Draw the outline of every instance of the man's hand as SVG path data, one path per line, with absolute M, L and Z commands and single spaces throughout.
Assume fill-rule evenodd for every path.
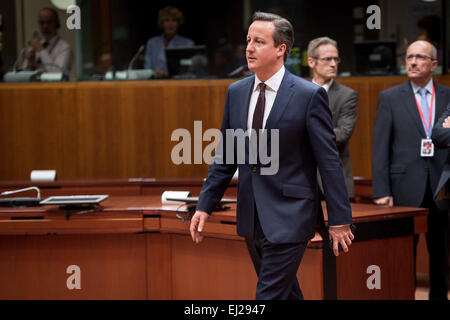
M 390 207 L 394 206 L 393 205 L 393 197 L 391 196 L 385 196 L 387 197 L 383 197 L 375 199 L 374 202 L 377 205 L 386 205 Z
M 329 227 L 329 231 L 330 241 L 332 238 L 333 242 L 333 251 L 335 256 L 339 256 L 338 244 L 341 244 L 343 251 L 347 253 L 350 249 L 348 247 L 352 244 L 352 240 L 354 240 L 354 236 L 351 231 L 349 225 L 343 225 L 339 226 L 331 226 Z
M 442 125 L 444 128 L 450 128 L 450 116 L 448 117 L 447 117 L 444 121 Z
M 39 52 L 45 49 L 44 48 L 42 44 L 40 39 L 36 37 L 35 37 L 31 39 L 30 44 L 33 49 L 38 52 Z
M 31 68 L 35 66 L 36 62 L 36 52 L 33 48 L 33 50 L 29 50 L 29 51 L 26 56 L 26 58 L 28 62 L 28 68 Z
M 192 239 L 194 243 L 199 244 L 203 239 L 203 235 L 201 234 L 203 230 L 205 223 L 209 217 L 209 214 L 203 211 L 197 210 L 191 219 L 190 227 L 190 231 Z

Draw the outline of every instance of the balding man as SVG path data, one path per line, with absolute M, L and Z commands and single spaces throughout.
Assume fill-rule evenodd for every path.
M 448 203 L 434 201 L 433 193 L 436 188 L 447 157 L 447 149 L 434 148 L 431 138 L 433 127 L 444 112 L 450 99 L 450 88 L 436 83 L 432 78 L 432 73 L 437 67 L 436 47 L 425 41 L 416 41 L 408 47 L 406 57 L 406 65 L 409 81 L 384 91 L 380 93 L 374 128 L 372 161 L 373 191 L 374 202 L 379 205 L 393 205 L 429 208 L 430 212 L 428 219 L 428 231 L 426 235 L 427 245 L 430 258 L 430 299 L 447 299 L 448 281 L 448 254 L 446 241 L 448 232 Z M 415 241 L 417 245 L 417 236 Z
M 27 70 L 37 70 L 49 72 L 61 72 L 67 75 L 70 73 L 72 58 L 71 46 L 57 34 L 57 31 L 60 27 L 59 19 L 56 11 L 52 8 L 44 8 L 39 11 L 38 22 L 42 38 L 35 33 L 29 43 L 30 46 L 27 52 L 26 58 L 23 63 L 22 69 Z

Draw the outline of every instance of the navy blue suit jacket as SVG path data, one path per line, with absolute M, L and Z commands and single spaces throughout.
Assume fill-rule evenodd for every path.
M 425 158 L 420 156 L 421 140 L 426 138 L 410 81 L 409 81 L 380 92 L 375 120 L 373 136 L 372 170 L 373 184 L 373 198 L 388 196 L 393 196 L 394 205 L 419 207 L 424 199 L 428 182 L 432 190 L 435 191 L 447 157 L 448 150 L 435 148 L 433 157 Z M 436 125 L 450 99 L 450 89 L 434 81 L 436 106 L 434 127 Z M 441 210 L 446 209 L 448 203 L 444 202 L 436 203 Z
M 445 119 L 450 116 L 450 101 L 447 105 L 445 112 L 443 112 L 442 116 L 438 119 L 432 132 L 432 139 L 437 148 L 450 149 L 450 128 L 444 128 L 442 125 Z M 442 190 L 445 198 L 448 198 L 448 193 L 450 193 L 448 182 L 450 181 L 450 154 L 448 154 L 447 159 L 445 164 L 437 186 L 435 192 L 434 197 L 435 199 Z M 444 189 L 447 188 L 447 190 Z
M 266 237 L 271 243 L 289 243 L 307 241 L 313 237 L 317 220 L 318 198 L 317 167 L 322 177 L 327 208 L 329 225 L 352 224 L 351 211 L 341 164 L 336 145 L 326 91 L 321 87 L 293 75 L 286 71 L 266 124 L 265 130 L 279 129 L 279 171 L 272 175 L 262 175 L 259 166 L 248 162 L 248 144 L 246 148 L 246 163 L 240 164 L 235 163 L 230 164 L 213 162 L 210 166 L 206 180 L 202 188 L 197 209 L 211 213 L 222 197 L 235 171 L 239 166 L 237 211 L 237 231 L 240 236 L 253 238 L 255 203 L 261 226 Z M 222 135 L 226 141 L 226 129 L 240 129 L 246 132 L 250 97 L 256 77 L 252 76 L 229 85 L 222 125 Z M 215 159 L 225 158 L 226 150 L 217 149 Z M 272 136 L 269 134 L 268 144 L 270 148 Z

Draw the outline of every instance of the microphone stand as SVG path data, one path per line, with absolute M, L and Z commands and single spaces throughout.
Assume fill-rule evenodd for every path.
M 131 78 L 130 77 L 130 73 L 132 69 L 132 67 L 134 63 L 139 56 L 145 48 L 144 44 L 139 47 L 139 49 L 135 55 L 133 57 L 129 64 L 127 72 L 127 79 Z
M 39 204 L 41 200 L 40 190 L 38 187 L 32 186 L 34 187 L 30 187 L 17 190 L 9 191 L 2 192 L 0 195 L 2 196 L 9 195 L 26 191 L 30 190 L 34 190 L 37 191 L 37 198 L 25 197 L 8 198 L 0 199 L 0 206 L 15 207 L 26 206 L 24 207 L 35 206 L 39 206 Z
M 15 62 L 13 66 L 13 71 L 14 73 L 17 72 L 17 65 L 19 61 L 23 55 L 25 51 L 26 47 L 23 47 Z

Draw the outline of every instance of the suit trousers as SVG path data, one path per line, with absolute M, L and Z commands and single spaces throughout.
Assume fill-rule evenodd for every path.
M 303 300 L 303 295 L 296 276 L 299 266 L 307 245 L 307 242 L 280 244 L 270 243 L 266 238 L 259 222 L 257 211 L 255 206 L 254 236 L 253 239 L 246 238 L 246 243 L 256 272 L 258 276 L 258 281 L 256 291 L 256 300 Z
M 429 255 L 429 279 L 430 283 L 429 300 L 447 300 L 447 294 L 449 287 L 449 217 L 448 210 L 441 210 L 438 208 L 433 200 L 433 194 L 428 182 L 427 184 L 427 189 L 421 207 L 429 208 L 428 223 L 428 230 L 425 236 Z M 415 249 L 418 241 L 418 234 L 415 237 Z

